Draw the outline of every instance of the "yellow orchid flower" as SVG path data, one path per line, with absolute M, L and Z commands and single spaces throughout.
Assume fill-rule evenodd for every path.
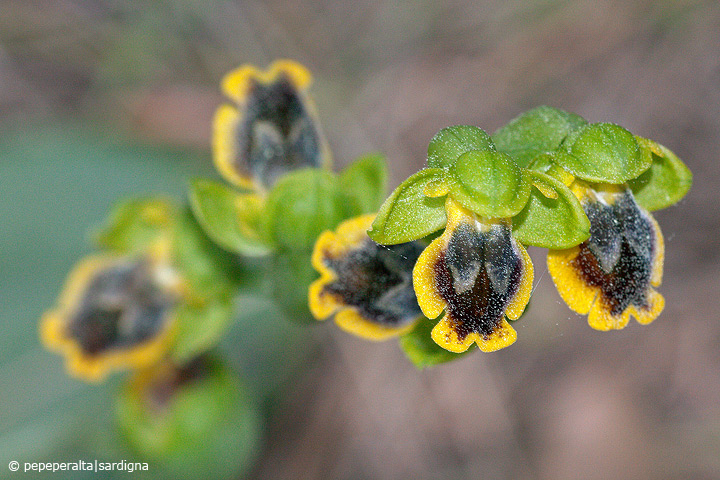
M 41 340 L 47 348 L 62 353 L 66 358 L 67 369 L 71 375 L 91 381 L 101 381 L 111 370 L 143 368 L 156 363 L 166 354 L 173 337 L 173 308 L 180 299 L 183 285 L 175 271 L 161 258 L 151 256 L 133 257 L 98 255 L 83 260 L 70 274 L 56 308 L 45 314 L 40 325 Z
M 637 204 L 630 189 L 625 185 L 591 184 L 576 179 L 571 188 L 581 203 L 590 223 L 590 238 L 579 245 L 565 250 L 550 250 L 548 254 L 548 269 L 561 296 L 571 309 L 582 315 L 588 314 L 588 323 L 592 328 L 605 331 L 625 328 L 631 315 L 641 324 L 649 324 L 660 314 L 664 306 L 664 298 L 653 288 L 660 285 L 662 278 L 664 251 L 663 237 L 659 226 L 651 214 Z
M 431 332 L 434 341 L 447 350 L 458 353 L 465 351 L 475 342 L 483 352 L 495 351 L 513 344 L 517 334 L 504 317 L 515 320 L 523 313 L 531 295 L 533 276 L 533 264 L 523 245 L 513 237 L 509 219 L 486 219 L 468 210 L 448 196 L 446 203 L 447 225 L 443 234 L 432 242 L 420 256 L 413 272 L 413 281 L 419 304 L 424 314 L 429 318 L 436 318 L 445 312 L 444 316 Z
M 309 303 L 311 312 L 319 321 L 334 316 L 336 323 L 344 330 L 370 340 L 384 340 L 408 332 L 422 315 L 412 288 L 412 268 L 424 246 L 419 241 L 386 247 L 373 242 L 366 233 L 376 215 L 370 214 L 348 220 L 339 225 L 336 232 L 326 231 L 318 238 L 312 256 L 312 265 L 322 276 L 309 287 Z

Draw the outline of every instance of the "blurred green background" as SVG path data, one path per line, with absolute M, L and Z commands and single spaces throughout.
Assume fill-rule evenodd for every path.
M 595 332 L 562 304 L 545 269 L 543 250 L 530 251 L 536 263 L 536 287 L 530 313 L 515 325 L 519 339 L 513 347 L 491 354 L 477 353 L 428 371 L 416 372 L 393 342 L 374 344 L 350 337 L 329 324 L 302 328 L 289 323 L 260 299 L 241 298 L 244 313 L 221 349 L 263 405 L 265 421 L 261 453 L 247 474 L 251 478 L 354 478 L 720 479 L 720 241 L 720 169 L 718 163 L 720 115 L 720 2 L 691 0 L 470 2 L 311 1 L 77 0 L 32 1 L 4 0 L 0 5 L 0 326 L 0 472 L 11 479 L 6 462 L 131 458 L 116 448 L 110 411 L 122 374 L 96 387 L 66 377 L 60 357 L 42 350 L 37 339 L 37 320 L 54 302 L 72 265 L 91 250 L 90 237 L 117 200 L 129 195 L 167 194 L 182 201 L 190 177 L 217 177 L 210 164 L 209 137 L 212 112 L 222 101 L 217 84 L 224 73 L 246 61 L 264 67 L 277 57 L 295 58 L 315 73 L 313 93 L 338 169 L 369 150 L 387 153 L 392 187 L 424 165 L 427 142 L 441 127 L 468 123 L 492 131 L 522 111 L 544 103 L 575 112 L 592 121 L 611 121 L 672 148 L 695 173 L 695 183 L 686 200 L 656 214 L 666 238 L 665 311 L 653 325 L 606 333 Z

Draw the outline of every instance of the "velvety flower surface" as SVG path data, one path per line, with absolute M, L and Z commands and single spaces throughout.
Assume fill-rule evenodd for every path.
M 414 270 L 414 286 L 421 309 L 427 318 L 436 318 L 445 310 L 445 314 L 432 331 L 432 338 L 440 346 L 452 352 L 463 352 L 476 342 L 482 351 L 489 352 L 511 345 L 516 339 L 516 333 L 505 318 L 518 319 L 529 301 L 533 278 L 533 268 L 530 258 L 525 249 L 512 235 L 510 219 L 485 219 L 464 208 L 449 197 L 446 201 L 447 223 L 445 231 L 428 246 L 419 258 Z
M 337 324 L 346 331 L 371 340 L 383 340 L 409 331 L 422 315 L 412 285 L 412 267 L 425 246 L 418 241 L 385 247 L 374 242 L 365 234 L 374 219 L 374 215 L 364 215 L 341 223 L 336 232 L 326 231 L 317 240 L 312 257 L 312 265 L 322 276 L 309 287 L 309 303 L 312 314 L 318 319 L 326 319 L 333 315 Z
M 234 105 L 222 105 L 215 114 L 213 136 L 214 161 L 221 174 L 230 182 L 241 187 L 262 190 L 270 188 L 278 177 L 288 171 L 306 167 L 328 167 L 331 161 L 330 151 L 321 131 L 314 106 L 307 93 L 312 80 L 310 73 L 301 65 L 289 60 L 278 60 L 265 72 L 257 70 L 253 65 L 244 65 L 226 75 L 222 82 L 222 88 L 225 94 L 234 101 Z
M 50 311 L 44 316 L 40 327 L 41 339 L 48 348 L 58 351 L 66 356 L 67 368 L 72 375 L 94 381 L 101 380 L 111 370 L 127 368 L 141 368 L 155 363 L 165 354 L 170 343 L 173 323 L 173 309 L 180 297 L 181 283 L 176 274 L 168 265 L 148 257 L 137 258 L 106 256 L 96 256 L 83 260 L 70 275 L 56 309 Z
M 664 299 L 654 288 L 661 284 L 664 253 L 664 242 L 659 226 L 652 216 L 637 204 L 630 189 L 625 186 L 586 183 L 576 180 L 572 187 L 590 221 L 590 238 L 576 247 L 564 250 L 550 250 L 548 256 L 548 268 L 559 293 L 571 309 L 582 315 L 588 314 L 588 322 L 592 328 L 605 331 L 624 328 L 632 315 L 640 324 L 649 324 L 660 314 L 664 306 Z

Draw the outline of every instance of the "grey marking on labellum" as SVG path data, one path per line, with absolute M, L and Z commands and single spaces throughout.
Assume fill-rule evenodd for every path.
M 305 167 L 319 167 L 322 163 L 321 141 L 319 131 L 300 95 L 287 78 L 283 76 L 276 82 L 266 85 L 254 82 L 249 91 L 241 122 L 238 126 L 237 133 L 239 157 L 235 161 L 235 167 L 247 173 L 266 188 L 271 187 L 279 176 L 289 171 Z
M 647 293 L 649 288 L 657 249 L 655 226 L 649 217 L 637 204 L 631 192 L 628 190 L 616 197 L 615 202 L 609 205 L 600 202 L 586 201 L 583 206 L 591 224 L 589 239 L 580 245 L 580 252 L 572 263 L 585 281 L 590 285 L 600 287 L 602 300 L 608 305 L 613 315 L 619 315 L 631 304 L 641 308 L 648 308 Z
M 514 245 L 509 226 L 503 225 L 492 225 L 488 231 L 482 232 L 470 224 L 460 223 L 452 234 L 446 251 L 442 252 L 434 267 L 436 287 L 440 295 L 447 304 L 447 312 L 461 341 L 469 334 L 476 332 L 488 339 L 499 325 L 504 317 L 504 313 L 511 300 L 518 291 L 523 272 L 523 260 Z

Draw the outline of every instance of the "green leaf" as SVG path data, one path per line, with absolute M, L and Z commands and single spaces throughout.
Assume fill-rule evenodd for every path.
M 463 154 L 449 170 L 448 186 L 451 197 L 465 207 L 484 217 L 491 218 L 504 218 L 511 217 L 520 212 L 527 202 L 530 190 L 530 186 L 525 174 L 508 154 L 491 151 L 473 151 Z
M 203 292 L 206 297 L 216 289 L 226 289 L 225 285 L 239 283 L 241 273 L 233 256 L 212 242 L 197 222 L 190 209 L 186 207 L 178 216 L 177 228 L 173 246 L 173 258 L 184 277 L 190 281 L 195 292 Z
M 487 133 L 478 127 L 461 125 L 444 128 L 432 138 L 428 148 L 428 155 L 427 159 L 428 167 L 435 168 L 444 168 L 451 165 L 463 154 L 470 151 L 477 150 L 483 151 L 488 150 L 495 150 L 492 141 Z
M 555 157 L 556 162 L 575 176 L 587 181 L 620 184 L 635 178 L 650 167 L 652 161 L 649 155 L 643 154 L 638 143 L 633 135 L 621 126 L 609 123 L 595 123 L 586 125 L 570 133 L 563 144 L 564 152 L 560 151 Z
M 353 216 L 368 213 L 376 212 L 384 200 L 387 186 L 387 167 L 384 157 L 378 154 L 369 154 L 358 159 L 340 174 L 339 179 L 341 191 L 347 196 L 353 211 Z
M 317 320 L 310 313 L 308 303 L 308 290 L 311 282 L 318 278 L 318 274 L 312 266 L 310 258 L 310 252 L 295 251 L 277 253 L 272 260 L 272 297 L 285 314 L 286 319 L 298 324 L 318 324 Z
M 534 171 L 529 171 L 533 186 L 528 203 L 520 213 L 513 218 L 513 229 L 515 237 L 522 243 L 546 248 L 559 249 L 569 248 L 580 243 L 589 237 L 590 224 L 579 202 L 575 196 L 563 183 L 548 175 Z
M 264 212 L 262 199 L 253 193 L 240 193 L 225 185 L 213 181 L 201 179 L 191 183 L 189 193 L 190 201 L 194 215 L 209 237 L 215 242 L 227 250 L 249 256 L 260 256 L 265 255 L 272 251 L 274 245 L 268 239 L 264 229 Z
M 652 164 L 650 168 L 637 178 L 630 181 L 629 185 L 638 203 L 649 211 L 665 208 L 676 203 L 687 194 L 692 184 L 692 173 L 682 161 L 671 151 L 665 147 L 652 141 L 638 137 L 641 148 L 650 150 L 652 155 Z
M 491 137 L 495 144 L 497 150 L 511 155 L 521 167 L 527 167 L 531 160 L 540 153 L 557 150 L 566 135 L 588 123 L 581 116 L 548 106 L 539 106 L 516 117 L 507 124 L 496 131 Z
M 436 322 L 423 317 L 417 322 L 415 327 L 409 332 L 400 337 L 399 344 L 407 357 L 419 370 L 424 368 L 458 359 L 475 349 L 471 348 L 465 352 L 459 354 L 448 351 L 436 344 L 431 337 L 431 332 Z
M 177 329 L 172 351 L 173 357 L 177 362 L 183 362 L 214 347 L 230 325 L 233 317 L 232 293 L 244 278 L 243 273 L 247 276 L 250 272 L 241 271 L 233 256 L 210 241 L 187 208 L 179 217 L 177 232 L 173 248 L 173 259 L 182 276 L 186 280 L 188 293 L 184 303 L 178 307 L 177 318 Z
M 176 220 L 177 210 L 173 202 L 166 198 L 144 198 L 124 201 L 116 205 L 106 226 L 96 234 L 96 241 L 99 246 L 121 254 L 131 254 L 144 251 L 147 247 L 161 235 L 171 232 Z
M 434 198 L 426 197 L 424 193 L 427 184 L 444 179 L 445 171 L 438 168 L 426 168 L 408 178 L 396 188 L 381 207 L 368 233 L 373 240 L 381 244 L 390 245 L 408 242 L 422 238 L 444 227 L 447 223 L 447 219 L 444 206 L 446 199 L 442 197 Z
M 186 303 L 178 307 L 176 322 L 176 334 L 172 348 L 172 358 L 180 364 L 215 347 L 233 321 L 233 306 L 230 288 L 222 295 L 216 294 L 208 299 Z
M 265 214 L 268 218 L 270 236 L 281 248 L 289 250 L 310 251 L 317 238 L 324 230 L 333 229 L 352 212 L 341 192 L 337 177 L 330 172 L 320 169 L 308 168 L 291 172 L 283 176 L 274 186 L 267 199 Z

